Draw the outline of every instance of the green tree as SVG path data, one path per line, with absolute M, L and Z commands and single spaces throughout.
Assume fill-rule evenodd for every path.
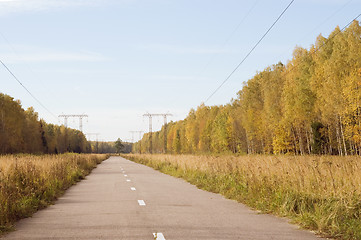
M 124 147 L 124 145 L 123 145 L 121 140 L 119 137 L 116 142 L 115 141 L 114 145 L 116 149 L 116 153 L 121 153 Z

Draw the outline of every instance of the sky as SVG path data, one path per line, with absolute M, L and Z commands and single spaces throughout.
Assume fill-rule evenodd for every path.
M 361 0 L 296 0 L 258 46 L 225 84 L 207 102 L 206 100 L 236 67 L 291 1 L 289 0 L 96 0 L 0 0 L 0 58 L 27 89 L 36 97 L 37 101 L 0 64 L 0 91 L 21 101 L 23 108 L 33 106 L 41 118 L 50 123 L 63 124 L 63 119 L 56 116 L 63 114 L 85 114 L 89 117 L 83 119 L 83 133 L 99 133 L 98 140 L 115 141 L 118 137 L 125 141 L 138 141 L 139 134 L 132 135 L 130 131 L 148 131 L 148 118 L 142 116 L 146 113 L 171 113 L 167 121 L 177 121 L 185 118 L 190 110 L 206 101 L 206 105 L 228 104 L 237 94 L 247 80 L 267 67 L 280 61 L 285 64 L 292 56 L 293 49 L 297 46 L 309 49 L 319 34 L 327 37 L 337 26 L 343 27 L 361 13 Z M 153 117 L 153 131 L 159 130 L 163 123 L 163 117 Z M 69 117 L 67 126 L 79 129 L 79 119 Z M 88 135 L 88 140 L 95 140 L 95 135 Z

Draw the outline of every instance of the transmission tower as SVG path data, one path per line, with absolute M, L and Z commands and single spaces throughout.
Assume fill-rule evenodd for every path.
M 99 133 L 87 133 L 86 136 L 90 136 L 95 135 L 96 137 L 96 146 L 95 144 L 96 149 L 96 153 L 98 153 L 98 136 L 101 134 Z
M 134 135 L 135 133 L 139 133 L 139 152 L 141 155 L 141 142 L 142 138 L 141 140 L 141 134 L 144 132 L 142 131 L 130 131 L 132 134 L 132 141 L 134 144 Z
M 64 119 L 64 126 L 66 127 L 68 126 L 67 123 L 68 118 L 74 117 L 75 118 L 79 118 L 79 130 L 82 132 L 83 125 L 82 120 L 84 117 L 88 117 L 88 115 L 84 114 L 69 114 L 71 115 L 66 114 L 63 114 L 58 116 L 59 117 L 63 117 Z
M 163 116 L 164 120 L 164 146 L 163 150 L 165 154 L 167 151 L 167 138 L 166 140 L 167 134 L 166 130 L 167 124 L 167 116 L 171 116 L 173 115 L 169 113 L 159 114 L 153 114 L 147 113 L 142 116 L 150 118 L 149 119 L 149 139 L 150 143 L 149 150 L 151 154 L 152 152 L 152 117 L 161 116 Z

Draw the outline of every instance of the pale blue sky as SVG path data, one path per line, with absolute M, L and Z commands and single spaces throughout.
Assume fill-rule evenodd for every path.
M 0 0 L 0 58 L 35 96 L 54 114 L 89 114 L 89 120 L 84 122 L 84 132 L 98 132 L 102 140 L 114 140 L 119 137 L 124 140 L 131 139 L 130 130 L 148 131 L 148 119 L 141 117 L 145 112 L 158 113 L 169 112 L 175 114 L 170 120 L 183 119 L 191 108 L 195 108 L 214 91 L 254 45 L 288 4 L 291 0 L 278 0 L 274 1 L 258 0 L 86 0 Z M 293 49 L 296 45 L 309 48 L 320 33 L 326 36 L 338 25 L 343 27 L 361 12 L 361 0 L 296 0 L 286 13 L 258 47 L 223 87 L 208 101 L 206 105 L 226 104 L 242 88 L 242 84 L 257 72 L 279 61 L 286 62 L 291 58 Z M 39 105 L 1 66 L 0 71 L 0 91 L 21 100 L 24 108 L 34 106 L 39 115 L 48 122 L 57 123 L 56 119 Z M 164 120 L 155 118 L 153 130 L 159 130 Z M 78 128 L 78 119 L 68 121 L 70 127 Z

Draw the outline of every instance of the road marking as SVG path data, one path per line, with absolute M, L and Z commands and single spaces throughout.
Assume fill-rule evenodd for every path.
M 134 187 L 129 188 L 133 191 L 136 191 L 136 188 Z
M 138 200 L 138 204 L 141 206 L 145 206 L 146 205 L 144 201 L 145 200 Z
M 163 234 L 161 233 L 153 233 L 154 238 L 157 240 L 166 240 Z
M 127 177 L 126 173 L 124 176 L 125 177 Z
M 131 180 L 129 179 L 125 180 L 128 182 L 131 182 Z

